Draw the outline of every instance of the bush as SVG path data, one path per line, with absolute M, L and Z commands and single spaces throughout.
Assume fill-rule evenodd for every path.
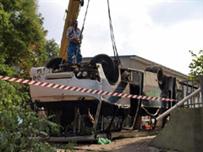
M 18 106 L 19 107 L 11 107 L 0 111 L 0 151 L 9 152 L 28 151 L 37 152 L 50 151 L 50 152 L 55 150 L 45 141 L 41 140 L 39 140 L 39 138 L 42 133 L 45 134 L 49 134 L 51 130 L 52 131 L 58 131 L 58 129 L 57 125 L 43 118 L 43 119 L 38 118 L 35 113 L 34 113 L 28 109 L 23 109 Z

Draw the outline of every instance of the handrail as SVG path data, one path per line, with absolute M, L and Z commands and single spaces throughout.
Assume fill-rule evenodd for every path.
M 184 104 L 184 102 L 185 102 L 189 99 L 196 95 L 196 94 L 200 93 L 201 89 L 202 88 L 199 88 L 192 93 L 184 98 L 175 105 L 160 115 L 156 118 L 156 122 L 157 121 L 163 118 L 173 111 L 180 106 Z

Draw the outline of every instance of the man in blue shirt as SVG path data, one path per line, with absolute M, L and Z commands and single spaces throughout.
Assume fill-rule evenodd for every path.
M 76 19 L 74 22 L 73 20 L 72 26 L 69 27 L 67 31 L 67 37 L 69 40 L 69 44 L 67 49 L 68 59 L 67 57 L 67 62 L 70 64 L 77 64 L 81 63 L 82 59 L 82 57 L 80 51 L 80 46 L 82 37 L 80 29 L 76 26 L 78 26 L 78 23 Z

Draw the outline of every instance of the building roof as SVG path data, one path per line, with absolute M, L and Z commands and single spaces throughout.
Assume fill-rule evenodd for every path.
M 163 68 L 164 72 L 168 72 L 166 73 L 171 74 L 177 77 L 182 77 L 180 78 L 187 79 L 188 77 L 188 75 L 186 75 L 180 72 L 170 68 L 163 65 L 149 60 L 136 55 L 125 55 L 123 56 L 119 56 L 121 60 L 127 58 L 131 59 L 132 60 L 136 60 L 134 61 L 140 62 L 146 65 L 147 66 L 159 66 Z
M 165 74 L 176 77 L 177 78 L 181 80 L 187 79 L 188 77 L 188 76 L 180 72 L 173 69 L 167 67 L 163 65 L 149 60 L 136 55 L 121 55 L 120 57 L 119 55 L 120 61 L 121 59 L 122 65 L 126 68 L 134 68 L 139 70 L 143 70 L 144 71 L 146 67 L 153 66 L 158 66 L 162 68 Z M 83 59 L 85 60 L 89 60 L 93 57 L 87 57 L 85 58 Z

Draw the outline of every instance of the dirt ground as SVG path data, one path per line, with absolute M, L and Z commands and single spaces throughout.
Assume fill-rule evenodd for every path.
M 123 133 L 125 132 L 121 132 L 121 136 L 117 136 L 122 138 L 113 139 L 112 143 L 104 145 L 96 144 L 81 144 L 73 145 L 69 146 L 69 149 L 73 149 L 66 151 L 57 149 L 59 150 L 56 152 L 177 152 L 177 151 L 162 149 L 160 149 L 150 146 L 151 141 L 155 138 L 158 132 L 156 131 L 151 132 L 141 131 L 131 131 L 133 132 L 128 132 L 124 134 Z
M 90 151 L 105 152 L 111 151 L 116 152 L 130 152 L 134 151 L 139 152 L 159 152 L 159 149 L 154 148 L 149 146 L 150 141 L 156 136 L 148 136 L 146 137 L 141 137 L 131 138 L 127 138 L 115 140 L 110 144 L 106 145 L 90 144 L 92 145 L 84 145 L 76 147 L 78 149 L 75 151 L 80 152 Z
M 167 152 L 162 150 L 150 146 L 151 139 L 152 140 L 156 137 L 154 136 L 146 136 L 144 137 L 140 137 L 126 138 L 115 140 L 113 140 L 111 144 L 104 145 L 94 144 L 76 145 L 78 146 L 74 147 L 74 150 L 69 150 L 68 152 L 105 152 L 135 152 Z M 59 150 L 56 152 L 66 152 L 63 150 Z

